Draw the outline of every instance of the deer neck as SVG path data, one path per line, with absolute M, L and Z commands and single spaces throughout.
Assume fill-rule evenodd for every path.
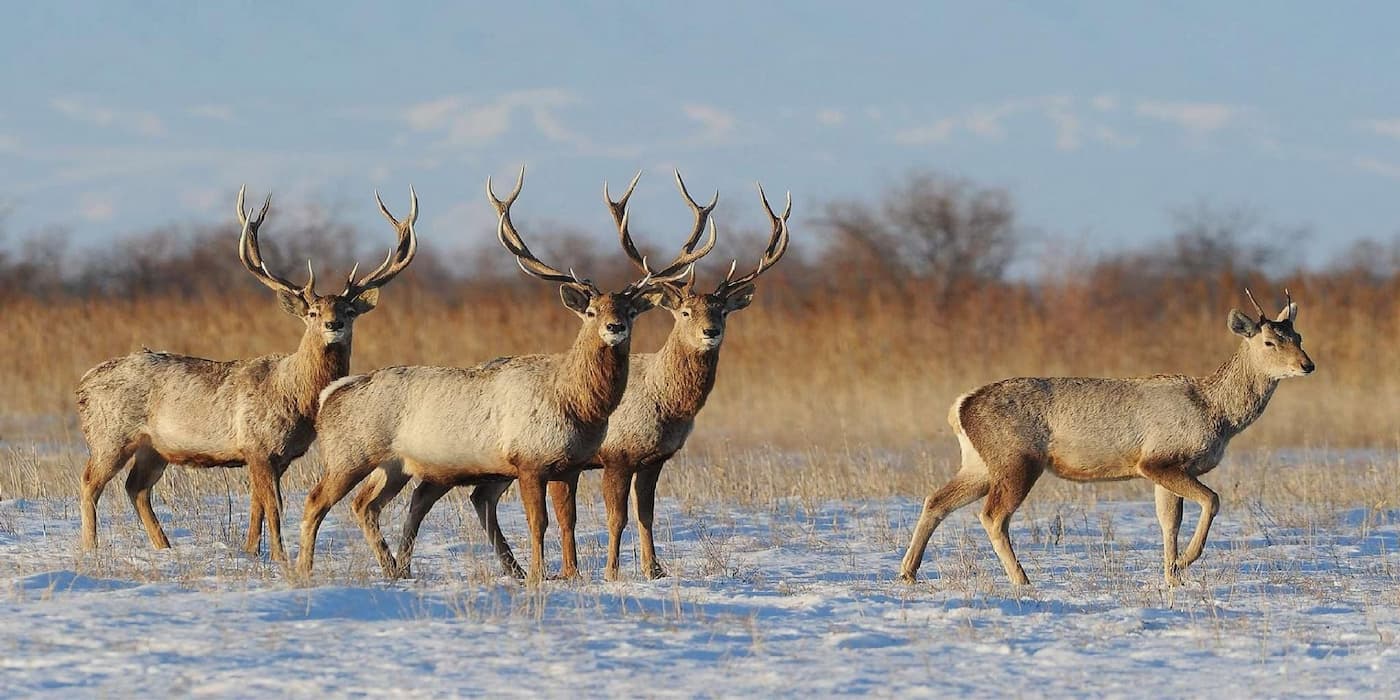
M 647 371 L 646 385 L 663 418 L 673 420 L 685 420 L 694 418 L 702 409 L 715 383 L 720 349 L 704 350 L 689 347 L 680 339 L 677 331 L 673 329 L 662 348 L 656 353 Z
M 1231 434 L 1237 434 L 1251 424 L 1263 413 L 1278 383 L 1277 379 L 1259 370 L 1249 359 L 1243 343 L 1240 349 L 1214 373 L 1202 381 L 1202 393 L 1212 412 L 1220 419 Z
M 349 341 L 326 345 L 319 332 L 309 330 L 303 336 L 298 350 L 284 359 L 278 367 L 276 381 L 283 394 L 290 397 L 301 414 L 314 419 L 318 408 L 320 392 L 333 381 L 345 377 L 349 370 L 351 349 Z
M 555 383 L 562 404 L 568 414 L 588 424 L 603 424 L 620 403 L 627 384 L 630 347 L 630 338 L 614 346 L 605 344 L 591 325 L 585 327 L 576 338 L 572 346 L 559 363 Z

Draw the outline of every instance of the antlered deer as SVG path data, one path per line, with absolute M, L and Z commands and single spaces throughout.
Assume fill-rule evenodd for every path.
M 216 361 L 162 352 L 143 351 L 99 364 L 83 376 L 76 391 L 79 420 L 91 454 L 81 481 L 82 547 L 92 549 L 97 543 L 96 504 L 107 483 L 131 461 L 125 489 L 155 548 L 171 546 L 152 508 L 149 494 L 169 463 L 198 467 L 248 467 L 251 486 L 251 512 L 245 550 L 256 555 L 266 520 L 273 560 L 286 560 L 280 536 L 281 476 L 293 460 L 303 455 L 315 437 L 314 426 L 320 391 L 348 373 L 354 320 L 376 306 L 380 288 L 404 270 L 416 254 L 417 197 L 413 192 L 408 217 L 400 223 L 379 200 L 380 210 L 396 229 L 398 241 L 380 266 L 357 282 L 354 269 L 340 294 L 320 295 L 314 291 L 314 273 L 308 260 L 309 281 L 300 287 L 268 271 L 260 250 L 258 232 L 270 205 L 270 194 L 255 220 L 244 210 L 244 190 L 240 189 L 236 206 L 241 227 L 238 256 L 247 271 L 277 293 L 282 309 L 304 320 L 306 328 L 297 352 L 233 361 Z
M 1299 309 L 1290 298 L 1280 314 L 1270 321 L 1246 289 L 1259 320 L 1232 308 L 1228 318 L 1229 329 L 1243 339 L 1234 355 L 1209 377 L 1166 375 L 1128 379 L 1086 378 L 1015 378 L 990 384 L 958 397 L 947 417 L 961 445 L 962 465 L 951 481 L 927 498 L 902 565 L 901 578 L 913 582 L 932 532 L 949 513 L 985 496 L 986 500 L 979 517 L 1007 574 L 1015 585 L 1030 583 L 1015 555 L 1008 534 L 1009 519 L 1044 470 L 1078 482 L 1145 478 L 1154 483 L 1157 514 L 1163 535 L 1164 578 L 1169 585 L 1180 585 L 1183 570 L 1200 557 L 1219 504 L 1219 496 L 1197 479 L 1217 466 L 1229 442 L 1262 415 L 1280 379 L 1309 374 L 1316 369 L 1293 325 Z M 1203 508 L 1194 535 L 1180 558 L 1176 550 L 1184 497 Z
M 781 258 L 788 248 L 787 220 L 791 211 L 791 195 L 781 216 L 774 213 L 760 185 L 759 194 L 771 224 L 770 240 L 755 270 L 735 278 L 736 261 L 712 293 L 696 292 L 693 275 L 684 283 L 663 283 L 660 305 L 671 312 L 675 323 L 663 346 L 657 353 L 632 355 L 630 381 L 598 453 L 583 469 L 603 469 L 602 484 L 608 524 L 609 546 L 604 578 L 618 579 L 621 535 L 626 526 L 629 490 L 635 490 L 643 573 L 652 579 L 666 575 L 656 559 L 653 532 L 656 487 L 662 467 L 682 448 L 715 382 L 728 313 L 748 307 L 754 295 L 754 280 Z M 580 471 L 574 471 L 549 484 L 560 527 L 563 563 L 561 577 L 577 576 L 575 495 Z M 697 218 L 692 246 L 715 202 L 701 208 L 690 197 L 678 175 L 677 184 Z M 621 220 L 631 188 L 616 202 L 608 200 L 614 219 Z M 623 246 L 630 260 L 640 267 L 644 261 L 635 247 Z M 515 566 L 507 548 L 501 562 L 509 572 Z M 491 515 L 482 522 L 495 523 L 495 500 L 490 501 Z M 503 539 L 499 531 L 490 533 L 494 541 Z M 500 490 L 486 493 L 499 500 Z
M 341 380 L 323 391 L 318 424 L 326 473 L 308 495 L 302 523 L 298 570 L 305 576 L 313 569 L 316 534 L 328 510 L 371 473 L 377 474 L 370 488 L 355 498 L 354 512 L 386 575 L 395 577 L 404 571 L 387 548 L 378 525 L 379 512 L 413 476 L 430 486 L 416 490 L 410 511 L 420 519 L 439 497 L 455 486 L 494 483 L 501 488 L 518 478 L 532 540 L 531 582 L 544 578 L 543 540 L 548 521 L 544 503 L 546 481 L 576 468 L 596 452 L 627 384 L 632 322 L 661 296 L 659 283 L 679 277 L 714 246 L 713 230 L 708 244 L 697 250 L 686 250 L 660 270 L 651 271 L 619 292 L 604 293 L 589 281 L 546 265 L 530 251 L 511 221 L 510 209 L 523 187 L 523 167 L 514 189 L 503 201 L 495 196 L 488 178 L 487 195 L 498 213 L 498 239 L 528 275 L 559 283 L 563 303 L 583 321 L 571 349 L 563 354 L 507 357 L 472 368 L 394 367 Z M 631 243 L 625 215 L 618 228 L 625 247 Z

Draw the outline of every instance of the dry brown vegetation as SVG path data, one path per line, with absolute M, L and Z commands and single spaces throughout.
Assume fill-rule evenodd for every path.
M 1175 238 L 1148 248 L 1099 258 L 1044 255 L 1034 279 L 1007 279 L 1004 255 L 1019 233 L 1009 199 L 994 192 L 921 174 L 881 203 L 831 202 L 819 217 L 794 220 L 795 251 L 762 282 L 753 306 L 732 318 L 715 389 L 682 461 L 737 489 L 818 497 L 920 493 L 952 468 L 953 444 L 944 416 L 957 394 L 988 381 L 1012 375 L 1127 375 L 1211 372 L 1236 345 L 1224 322 L 1230 307 L 1245 305 L 1239 290 L 1249 283 L 1266 307 L 1277 307 L 1285 285 L 1302 307 L 1298 326 L 1320 371 L 1283 384 L 1263 418 L 1235 443 L 1234 450 L 1301 447 L 1394 449 L 1400 441 L 1400 363 L 1389 341 L 1400 331 L 1400 282 L 1394 245 L 1364 244 L 1336 263 L 1292 269 L 1283 244 L 1249 242 L 1254 223 L 1200 208 L 1178 217 Z M 22 257 L 0 260 L 0 435 L 11 450 L 39 449 L 65 473 L 77 473 L 84 455 L 72 418 L 72 388 L 84 371 L 102 360 L 148 347 L 218 359 L 294 350 L 300 327 L 248 278 L 230 252 L 236 233 L 220 228 L 204 230 L 159 247 L 139 239 L 122 248 L 120 269 L 101 259 L 45 273 Z M 551 288 L 520 280 L 503 251 L 484 249 L 468 260 L 447 260 L 426 245 L 423 255 L 356 330 L 353 372 L 398 364 L 472 365 L 501 355 L 562 350 L 577 328 Z M 280 233 L 277 240 L 299 240 L 299 248 L 341 249 L 354 232 L 318 229 Z M 671 325 L 663 313 L 651 313 L 639 320 L 635 351 L 655 349 Z M 617 277 L 627 274 L 626 260 L 603 247 L 592 253 Z M 0 495 L 34 492 L 13 474 L 0 481 Z M 731 235 L 728 247 L 751 260 L 760 248 Z M 719 273 L 714 260 L 701 275 Z

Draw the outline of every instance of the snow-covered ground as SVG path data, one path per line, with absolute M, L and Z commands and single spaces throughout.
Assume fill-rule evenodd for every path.
M 788 503 L 762 507 L 661 505 L 658 520 L 661 554 L 674 576 L 660 581 L 601 582 L 601 514 L 591 505 L 581 509 L 582 556 L 588 582 L 549 581 L 534 591 L 501 577 L 459 493 L 445 499 L 424 527 L 412 581 L 382 582 L 343 504 L 333 511 L 322 534 L 315 580 L 300 588 L 275 565 L 237 552 L 247 511 L 241 500 L 209 499 L 159 509 L 176 546 L 166 553 L 150 550 L 117 484 L 103 501 L 103 548 L 85 557 L 76 551 L 77 512 L 72 499 L 0 502 L 0 695 L 75 697 L 159 695 L 296 696 L 344 695 L 773 696 L 854 694 L 948 696 L 1286 696 L 1349 693 L 1394 696 L 1400 688 L 1400 512 L 1383 508 L 1318 516 L 1227 505 L 1187 586 L 1172 591 L 1161 584 L 1158 531 L 1151 503 L 1033 503 L 1013 521 L 1013 536 L 1035 587 L 1021 592 L 1007 585 L 971 507 L 956 514 L 936 533 L 917 586 L 893 581 L 918 501 Z M 522 555 L 523 525 L 518 502 L 506 501 L 501 511 Z M 402 512 L 386 513 L 386 531 L 393 532 Z M 289 494 L 290 522 L 299 516 L 298 496 Z

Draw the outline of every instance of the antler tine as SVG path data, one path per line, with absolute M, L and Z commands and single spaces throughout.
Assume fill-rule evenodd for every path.
M 1290 307 L 1293 303 L 1291 297 L 1291 293 L 1287 287 L 1285 287 L 1286 304 L 1285 308 Z
M 1260 319 L 1268 318 L 1262 308 L 1255 299 L 1247 286 L 1244 290 L 1247 297 L 1258 313 Z
M 717 190 L 708 204 L 702 207 L 696 203 L 689 193 L 678 168 L 675 172 L 675 179 L 680 192 L 695 216 L 695 224 L 690 235 L 683 247 L 685 251 L 690 251 L 704 232 L 706 221 L 717 204 L 719 194 Z
M 640 169 L 630 182 L 622 197 L 615 201 L 610 196 L 607 182 L 604 183 L 604 196 L 610 212 L 618 229 L 621 245 L 625 253 L 632 262 L 640 267 L 645 271 L 644 257 L 640 253 L 630 235 L 630 219 L 628 207 L 628 202 L 642 174 Z
M 358 268 L 358 262 L 353 268 L 342 296 L 355 296 L 369 289 L 382 287 L 404 270 L 416 255 L 418 243 L 414 227 L 418 213 L 418 201 L 415 189 L 410 184 L 410 212 L 402 222 L 393 216 L 376 190 L 375 197 L 381 213 L 396 228 L 397 238 L 396 245 L 390 248 L 383 262 L 358 282 L 355 281 L 355 273 Z
M 722 293 L 739 287 L 752 281 L 774 265 L 786 252 L 789 242 L 789 232 L 787 221 L 791 213 L 792 204 L 791 193 L 787 193 L 785 207 L 781 215 L 775 214 L 760 183 L 757 183 L 757 188 L 766 213 L 769 217 L 772 230 L 769 242 L 756 268 L 751 272 L 737 279 L 732 279 L 736 264 L 731 266 L 730 272 L 717 288 L 716 293 Z
M 709 220 L 709 234 L 704 244 L 693 250 L 683 249 L 673 260 L 664 267 L 658 270 L 646 270 L 650 275 L 650 281 L 673 281 L 684 277 L 689 274 L 695 263 L 714 249 L 717 239 L 717 230 L 714 220 Z M 639 286 L 643 283 L 639 282 L 633 286 Z
M 240 261 L 249 272 L 262 283 L 275 291 L 300 294 L 311 291 L 311 282 L 305 287 L 299 287 L 288 280 L 273 274 L 269 271 L 260 252 L 258 231 L 270 207 L 270 192 L 266 197 L 263 206 L 255 219 L 249 220 L 249 212 L 244 207 L 246 185 L 240 188 L 237 200 L 237 213 L 241 228 L 238 253 Z
M 511 221 L 510 208 L 520 193 L 523 186 L 524 166 L 522 166 L 515 186 L 511 193 L 503 200 L 495 195 L 490 178 L 488 176 L 487 191 L 488 197 L 498 212 L 498 240 L 516 259 L 518 265 L 524 272 L 542 280 L 583 285 L 593 294 L 602 294 L 590 280 L 582 279 L 571 273 L 565 273 L 542 262 L 530 251 Z

